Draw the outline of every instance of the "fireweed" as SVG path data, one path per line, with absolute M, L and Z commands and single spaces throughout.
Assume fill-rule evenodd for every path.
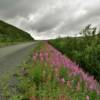
M 95 77 L 91 76 L 82 70 L 79 66 L 80 65 L 78 65 L 70 60 L 69 58 L 65 56 L 60 52 L 53 47 L 47 43 L 46 42 L 44 48 L 41 49 L 40 52 L 35 52 L 33 56 L 33 58 L 34 62 L 39 61 L 42 63 L 43 62 L 45 62 L 51 65 L 52 65 L 55 70 L 55 72 L 59 71 L 57 69 L 61 68 L 63 65 L 66 69 L 70 70 L 70 75 L 68 76 L 75 76 L 73 77 L 77 76 L 80 76 L 80 80 L 83 82 L 84 82 L 86 87 L 90 90 L 93 90 L 97 92 L 97 94 L 100 94 L 100 87 L 98 83 L 94 78 Z M 72 81 L 70 81 L 68 80 L 67 82 L 64 78 L 61 78 L 60 81 L 61 83 L 65 83 L 65 80 L 66 82 L 66 85 L 70 87 L 71 87 Z M 81 89 L 80 88 L 80 81 L 79 81 L 77 85 L 77 90 Z M 86 97 L 86 100 L 90 100 L 88 98 L 90 97 Z

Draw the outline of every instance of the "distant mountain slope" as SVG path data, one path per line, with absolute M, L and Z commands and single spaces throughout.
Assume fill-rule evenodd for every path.
M 26 41 L 33 40 L 33 39 L 28 33 L 23 31 L 20 29 L 18 29 L 18 28 L 7 23 L 0 20 L 0 42 L 21 42 Z

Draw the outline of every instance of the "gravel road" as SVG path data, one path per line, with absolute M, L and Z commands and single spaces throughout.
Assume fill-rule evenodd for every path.
M 17 66 L 21 64 L 22 61 L 26 59 L 29 53 L 34 46 L 35 43 L 31 42 L 29 43 L 25 43 L 17 45 L 9 46 L 2 48 L 0 48 L 0 76 L 1 76 L 7 72 L 11 70 L 16 68 Z

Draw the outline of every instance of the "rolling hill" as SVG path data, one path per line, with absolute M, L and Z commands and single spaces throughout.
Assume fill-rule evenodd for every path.
M 0 21 L 0 41 L 1 43 L 10 42 L 19 42 L 30 41 L 34 39 L 26 32 L 22 31 L 22 30 L 17 28 L 17 27 L 11 25 L 1 20 Z

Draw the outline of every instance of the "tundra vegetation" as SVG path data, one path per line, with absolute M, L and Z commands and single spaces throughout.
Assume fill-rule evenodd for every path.
M 79 37 L 75 37 L 69 38 L 71 37 L 60 39 L 60 38 L 58 39 L 49 41 L 49 43 L 50 43 L 56 48 L 68 57 L 73 61 L 75 62 L 87 72 L 92 75 L 99 81 L 100 81 L 100 31 L 97 31 L 96 27 L 91 27 L 91 25 L 86 26 L 80 33 L 83 36 Z
M 100 76 L 100 72 L 99 74 L 100 68 L 100 33 L 96 34 L 96 29 L 95 27 L 91 28 L 90 24 L 80 33 L 84 36 L 83 37 L 69 38 L 58 39 L 49 41 L 43 41 L 37 44 L 35 48 L 30 54 L 27 60 L 22 63 L 23 64 L 18 67 L 19 68 L 15 73 L 7 78 L 6 82 L 7 84 L 4 83 L 4 88 L 2 88 L 3 92 L 2 96 L 6 98 L 6 99 L 15 100 L 100 100 L 100 82 L 99 84 Z
M 12 100 L 53 100 L 99 100 L 100 98 L 100 84 L 95 80 L 93 76 L 91 76 L 82 69 L 75 63 L 67 57 L 50 45 L 46 42 L 42 42 L 38 44 L 34 50 L 34 53 L 30 55 L 29 59 L 20 66 L 20 70 L 13 76 L 16 77 L 16 81 L 18 81 L 13 85 L 15 86 L 9 89 L 14 90 L 14 94 L 10 93 L 9 96 L 11 99 Z M 13 96 L 10 96 L 11 95 Z

